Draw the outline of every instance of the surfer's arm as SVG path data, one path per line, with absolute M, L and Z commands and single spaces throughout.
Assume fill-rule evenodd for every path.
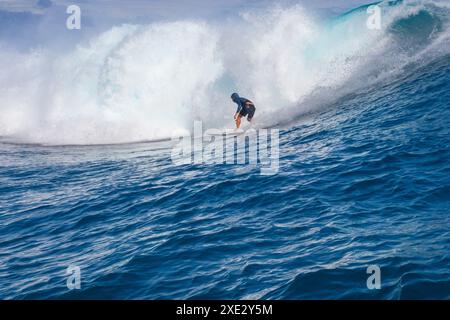
M 242 110 L 243 106 L 241 101 L 238 101 L 236 102 L 238 105 L 236 112 L 236 115 L 239 114 L 240 111 Z
M 238 107 L 234 116 L 234 119 L 237 119 L 239 116 L 239 114 L 243 107 L 241 103 L 240 102 L 236 104 L 238 104 Z

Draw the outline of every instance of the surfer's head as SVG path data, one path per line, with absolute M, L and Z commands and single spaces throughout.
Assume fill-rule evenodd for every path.
M 235 102 L 240 98 L 238 94 L 237 93 L 233 93 L 231 96 L 231 99 Z

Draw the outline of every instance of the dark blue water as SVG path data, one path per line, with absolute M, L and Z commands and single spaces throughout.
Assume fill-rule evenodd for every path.
M 170 155 L 168 142 L 105 146 L 73 147 L 49 147 L 0 143 L 0 299 L 239 299 L 243 298 L 282 299 L 450 299 L 450 105 L 450 56 L 446 55 L 414 67 L 383 83 L 341 99 L 332 105 L 303 117 L 280 132 L 280 172 L 274 176 L 262 176 L 257 167 L 224 165 L 197 165 L 173 166 Z M 70 264 L 81 267 L 81 290 L 68 290 L 66 269 Z M 381 290 L 369 290 L 366 285 L 368 265 L 378 265 L 381 270 Z

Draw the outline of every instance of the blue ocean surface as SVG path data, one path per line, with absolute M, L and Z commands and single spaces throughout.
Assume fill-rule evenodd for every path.
M 172 141 L 81 145 L 50 145 L 12 140 L 5 136 L 0 143 L 0 299 L 450 299 L 450 55 L 446 49 L 434 54 L 426 54 L 379 81 L 367 81 L 305 113 L 270 127 L 279 129 L 279 171 L 272 175 L 261 175 L 260 166 L 220 164 L 173 164 L 171 156 Z M 68 290 L 68 266 L 79 266 L 81 273 L 81 289 Z M 368 289 L 368 266 L 379 266 L 381 273 L 381 289 Z M 401 41 L 415 41 L 401 29 L 416 20 L 394 21 L 395 37 L 401 37 Z M 421 23 L 429 21 L 437 28 L 447 29 L 426 15 L 434 16 L 434 11 L 424 11 Z

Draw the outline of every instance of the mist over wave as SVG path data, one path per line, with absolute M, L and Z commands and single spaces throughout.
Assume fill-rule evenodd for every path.
M 263 11 L 242 13 L 238 19 L 217 24 L 201 21 L 160 22 L 148 25 L 120 25 L 92 38 L 89 43 L 79 45 L 71 52 L 60 53 L 41 47 L 22 54 L 6 44 L 1 44 L 0 59 L 0 110 L 0 135 L 14 141 L 51 144 L 96 144 L 129 142 L 169 137 L 175 133 L 182 134 L 190 131 L 194 119 L 202 120 L 207 127 L 231 128 L 234 108 L 229 98 L 230 93 L 236 91 L 255 101 L 257 108 L 256 126 L 269 126 L 284 122 L 336 99 L 343 95 L 388 79 L 413 63 L 422 65 L 435 57 L 449 52 L 449 6 L 429 1 L 407 1 L 393 5 L 390 1 L 379 4 L 383 9 L 381 30 L 370 30 L 365 26 L 368 16 L 365 6 L 334 19 L 320 21 L 300 6 L 269 8 Z

